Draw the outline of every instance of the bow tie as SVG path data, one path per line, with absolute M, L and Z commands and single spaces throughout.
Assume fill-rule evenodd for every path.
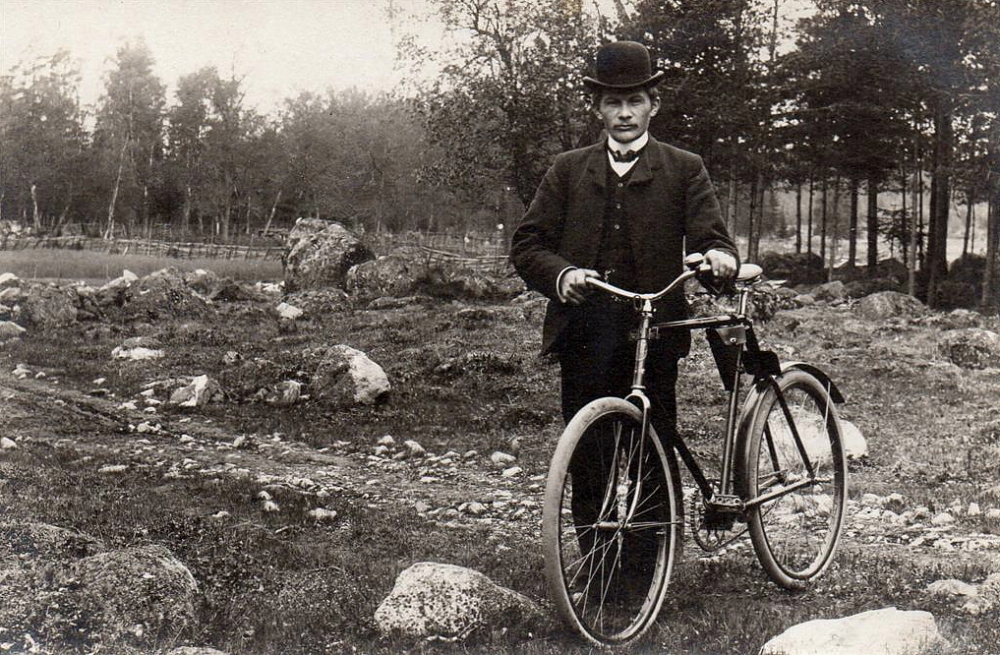
M 622 163 L 628 163 L 636 160 L 642 152 L 642 149 L 620 153 L 617 151 L 610 148 L 607 148 L 615 162 Z

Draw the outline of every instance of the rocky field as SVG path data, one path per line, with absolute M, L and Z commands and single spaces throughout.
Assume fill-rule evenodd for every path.
M 548 460 L 559 434 L 557 370 L 536 356 L 544 299 L 521 290 L 515 280 L 438 274 L 405 278 L 411 260 L 399 258 L 350 276 L 349 289 L 288 290 L 279 285 L 235 283 L 210 274 L 164 270 L 142 278 L 126 275 L 101 287 L 48 285 L 0 276 L 0 652 L 230 653 L 453 652 L 563 653 L 588 650 L 559 626 L 545 597 L 539 539 L 541 495 Z M 708 556 L 689 540 L 662 616 L 635 652 L 754 653 L 777 634 L 808 620 L 846 617 L 893 607 L 918 614 L 929 631 L 896 652 L 997 654 L 1000 633 L 1000 320 L 964 310 L 938 314 L 892 291 L 850 299 L 840 283 L 767 292 L 761 299 L 763 341 L 783 358 L 809 360 L 827 370 L 848 399 L 841 413 L 864 436 L 851 463 L 849 511 L 838 561 L 809 591 L 791 596 L 767 582 L 746 539 Z M 722 389 L 702 338 L 681 370 L 681 429 L 698 454 L 712 460 L 723 424 Z

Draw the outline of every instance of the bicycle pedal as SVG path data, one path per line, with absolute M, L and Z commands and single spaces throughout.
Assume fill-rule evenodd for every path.
M 737 514 L 742 512 L 744 508 L 744 504 L 740 497 L 735 495 L 730 495 L 714 494 L 711 498 L 704 501 L 706 509 L 721 514 Z

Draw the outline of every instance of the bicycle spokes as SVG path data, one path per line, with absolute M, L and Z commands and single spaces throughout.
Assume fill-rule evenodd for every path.
M 751 509 L 751 532 L 760 559 L 772 577 L 785 586 L 793 586 L 820 573 L 828 562 L 839 534 L 844 496 L 845 471 L 838 424 L 831 412 L 830 397 L 813 377 L 802 374 L 782 379 L 760 408 L 750 446 L 748 469 L 751 482 L 749 505 Z
M 667 478 L 663 449 L 648 435 L 643 437 L 642 424 L 636 413 L 608 415 L 587 426 L 580 436 L 560 490 L 559 575 L 571 618 L 595 642 L 605 644 L 624 643 L 644 631 L 662 601 L 678 521 L 672 509 L 672 484 Z

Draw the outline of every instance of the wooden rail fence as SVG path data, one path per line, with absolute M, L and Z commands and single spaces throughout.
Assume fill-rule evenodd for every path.
M 203 258 L 208 259 L 247 259 L 280 260 L 285 248 L 280 246 L 262 247 L 221 244 L 191 243 L 157 241 L 141 239 L 116 239 L 106 240 L 101 238 L 80 236 L 45 237 L 2 235 L 0 239 L 0 250 L 13 250 L 46 248 L 96 251 L 112 254 L 125 254 L 183 259 Z
M 182 259 L 209 259 L 280 260 L 285 250 L 283 246 L 259 246 L 201 243 L 190 243 L 144 239 L 107 239 L 83 236 L 28 236 L 5 234 L 0 236 L 0 250 L 49 249 L 85 250 L 113 254 L 124 254 Z M 461 235 L 445 233 L 425 233 L 413 232 L 401 234 L 366 235 L 364 239 L 377 254 L 406 253 L 418 256 L 428 264 L 451 268 L 465 268 L 487 273 L 503 273 L 508 266 L 506 244 L 501 236 Z

